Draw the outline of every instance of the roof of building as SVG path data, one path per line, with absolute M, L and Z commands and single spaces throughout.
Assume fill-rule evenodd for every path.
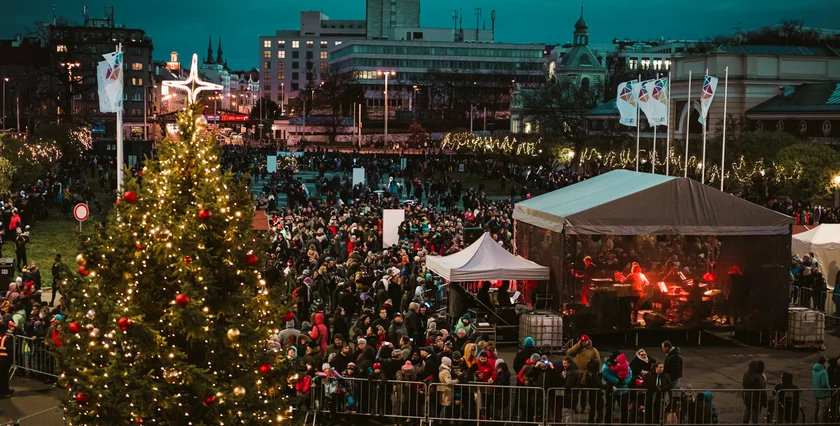
M 826 46 L 795 46 L 773 45 L 724 45 L 716 49 L 719 51 L 734 54 L 769 55 L 800 56 L 812 56 L 835 57 L 840 56 L 838 52 Z
M 796 87 L 792 90 L 776 96 L 746 111 L 746 115 L 755 114 L 826 113 L 824 112 L 840 113 L 840 82 L 827 82 L 823 83 L 807 83 Z
M 613 99 L 600 104 L 583 115 L 587 116 L 619 116 L 620 114 L 616 103 L 616 99 Z
M 595 68 L 604 69 L 604 68 L 600 61 L 586 45 L 574 45 L 559 61 L 558 66 L 566 68 Z

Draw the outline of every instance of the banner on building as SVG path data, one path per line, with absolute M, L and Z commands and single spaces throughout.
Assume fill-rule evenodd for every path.
M 639 108 L 644 114 L 650 126 L 654 126 L 655 123 L 654 118 L 654 114 L 652 110 L 652 99 L 651 94 L 654 81 L 650 79 L 649 81 L 637 82 L 632 84 L 632 89 L 639 106 Z
M 704 81 L 701 93 L 700 103 L 701 108 L 699 122 L 705 126 L 707 114 L 715 94 L 718 82 L 718 78 L 712 76 L 706 75 Z
M 405 211 L 402 209 L 383 209 L 383 216 L 382 230 L 383 234 L 383 247 L 388 247 L 399 243 L 399 229 L 400 225 L 405 219 Z
M 638 107 L 635 95 L 632 89 L 632 81 L 630 82 L 624 82 L 619 84 L 617 92 L 616 104 L 620 114 L 620 124 L 631 127 L 635 127 L 636 125 L 637 109 Z
M 123 52 L 113 52 L 102 56 L 106 59 L 97 64 L 98 90 L 100 111 L 104 113 L 119 112 L 123 110 Z
M 655 124 L 659 126 L 668 126 L 668 121 L 669 108 L 668 101 L 668 95 L 669 85 L 668 78 L 663 78 L 655 81 L 652 92 L 651 109 L 654 119 Z

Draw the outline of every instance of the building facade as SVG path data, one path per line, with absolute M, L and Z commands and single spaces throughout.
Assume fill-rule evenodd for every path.
M 373 39 L 394 39 L 389 37 L 392 29 L 399 28 L 420 28 L 420 0 L 366 0 L 366 38 Z
M 586 90 L 603 86 L 606 79 L 607 71 L 604 58 L 595 55 L 589 47 L 588 26 L 583 17 L 583 8 L 581 8 L 581 16 L 575 24 L 573 47 L 562 55 L 552 54 L 551 61 L 549 65 L 549 76 L 559 81 L 571 81 Z
M 834 145 L 840 144 L 840 81 L 831 81 L 823 83 L 806 83 L 793 88 L 781 88 L 778 95 L 746 111 L 746 118 L 745 129 L 761 132 L 783 132 L 808 141 Z
M 320 85 L 322 76 L 328 71 L 329 49 L 349 40 L 366 38 L 366 25 L 364 20 L 332 20 L 325 14 L 315 11 L 305 11 L 300 14 L 300 28 L 296 30 L 278 30 L 273 36 L 259 36 L 261 96 L 269 98 L 279 104 L 285 113 L 290 100 L 299 97 L 306 88 Z
M 402 111 L 424 110 L 429 111 L 462 111 L 466 114 L 473 108 L 487 108 L 488 112 L 508 111 L 511 91 L 516 84 L 535 85 L 544 81 L 543 45 L 492 43 L 468 43 L 449 41 L 351 40 L 332 48 L 330 52 L 330 71 L 334 73 L 354 72 L 354 77 L 364 88 L 368 114 L 375 118 L 381 118 L 384 112 L 385 84 L 384 73 L 389 73 L 388 92 L 389 115 L 393 116 Z

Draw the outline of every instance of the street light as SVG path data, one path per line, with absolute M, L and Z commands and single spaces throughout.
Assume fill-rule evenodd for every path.
M 3 86 L 2 103 L 3 101 L 2 116 L 2 128 L 0 128 L 0 131 L 6 130 L 6 84 L 9 80 L 9 77 L 4 77 L 3 80 Z
M 385 115 L 384 126 L 384 138 L 387 147 L 388 137 L 388 121 L 389 117 L 388 104 L 388 82 L 389 76 L 396 76 L 395 70 L 387 71 L 378 70 L 377 75 L 385 75 L 385 82 L 384 99 L 385 107 L 384 111 Z

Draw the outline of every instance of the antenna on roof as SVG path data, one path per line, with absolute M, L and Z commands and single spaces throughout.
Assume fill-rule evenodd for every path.
M 53 2 L 52 7 L 52 21 L 53 25 L 56 25 L 57 20 L 56 13 L 56 6 L 55 2 Z

